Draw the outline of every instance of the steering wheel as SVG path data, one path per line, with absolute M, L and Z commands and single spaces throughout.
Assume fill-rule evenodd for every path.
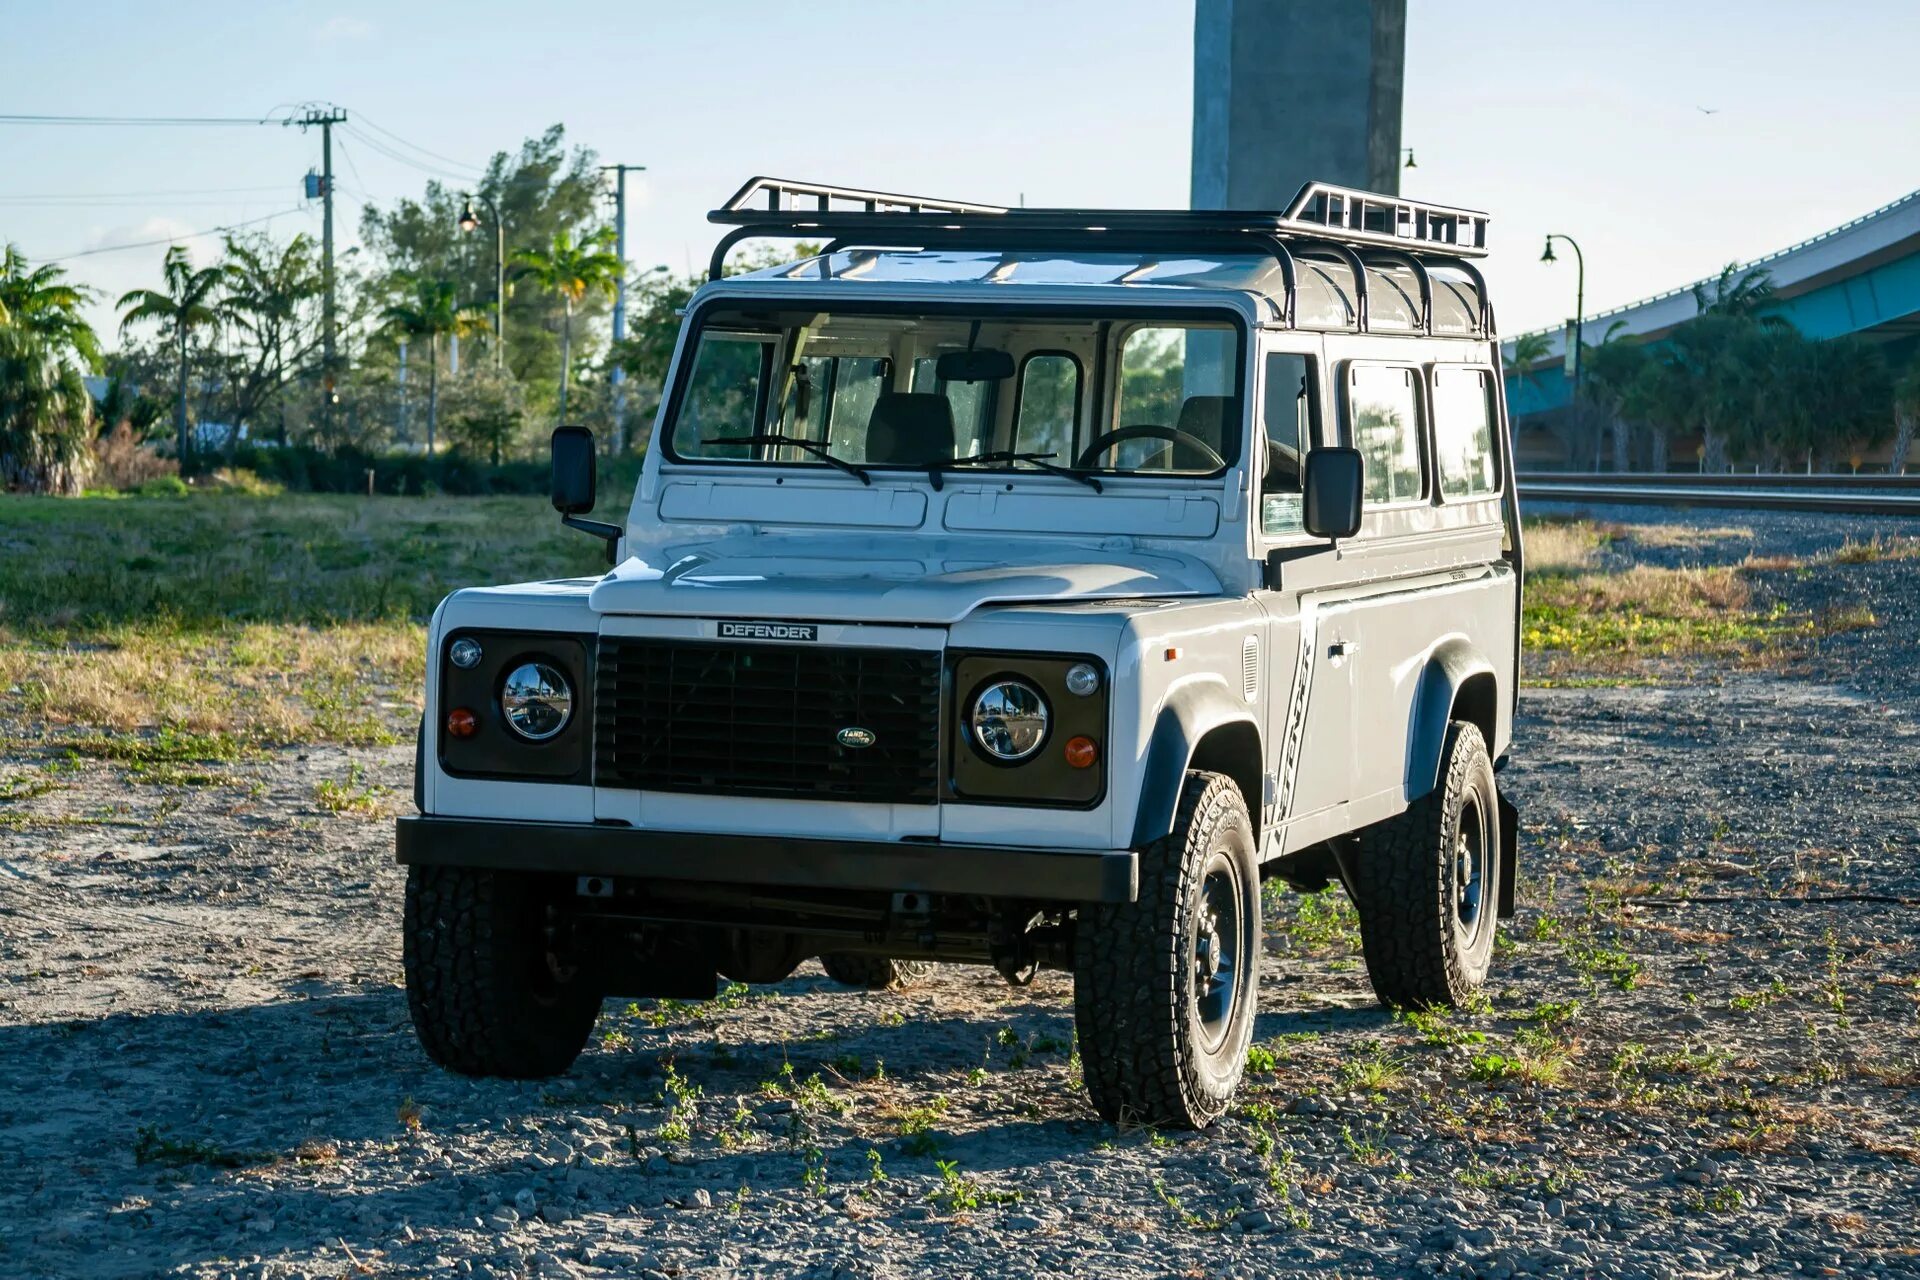
M 1224 469 L 1227 465 L 1226 460 L 1213 448 L 1197 436 L 1173 427 L 1155 424 L 1135 424 L 1098 435 L 1076 459 L 1076 468 L 1091 468 L 1099 457 L 1121 443 L 1139 439 L 1155 439 L 1187 446 L 1211 461 L 1214 469 Z

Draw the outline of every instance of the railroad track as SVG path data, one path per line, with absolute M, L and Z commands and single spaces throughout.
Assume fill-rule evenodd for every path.
M 1523 473 L 1517 477 L 1521 499 L 1535 501 L 1761 509 L 1879 515 L 1920 516 L 1920 475 L 1743 475 Z

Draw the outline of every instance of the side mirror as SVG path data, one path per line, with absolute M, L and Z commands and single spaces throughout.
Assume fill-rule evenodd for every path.
M 562 515 L 577 515 L 592 511 L 596 501 L 597 459 L 592 431 L 581 426 L 560 426 L 551 435 L 551 472 L 550 487 L 552 504 Z
M 1303 526 L 1308 533 L 1316 537 L 1339 539 L 1355 536 L 1361 526 L 1364 471 L 1363 458 L 1358 450 L 1347 447 L 1321 447 L 1308 452 L 1303 478 Z
M 553 505 L 562 515 L 562 524 L 601 539 L 605 545 L 606 562 L 611 565 L 617 562 L 618 543 L 623 531 L 620 525 L 584 519 L 581 514 L 592 510 L 596 502 L 597 460 L 592 432 L 580 426 L 561 426 L 552 433 L 550 493 Z

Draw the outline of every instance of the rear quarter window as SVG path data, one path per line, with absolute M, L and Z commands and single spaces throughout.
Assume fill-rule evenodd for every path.
M 1475 498 L 1499 492 L 1500 483 L 1495 449 L 1490 377 L 1485 371 L 1442 367 L 1434 372 L 1433 423 L 1436 459 L 1443 499 L 1452 500 Z
M 1350 439 L 1364 457 L 1364 495 L 1367 503 L 1390 504 L 1418 500 L 1426 494 L 1424 467 L 1419 435 L 1419 378 L 1411 367 L 1355 364 L 1349 367 L 1347 404 Z

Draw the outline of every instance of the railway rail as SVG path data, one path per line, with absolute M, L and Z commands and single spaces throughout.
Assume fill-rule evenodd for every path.
M 1732 475 L 1534 472 L 1517 475 L 1520 497 L 1526 501 L 1735 508 L 1920 517 L 1920 475 L 1822 475 L 1788 474 Z

